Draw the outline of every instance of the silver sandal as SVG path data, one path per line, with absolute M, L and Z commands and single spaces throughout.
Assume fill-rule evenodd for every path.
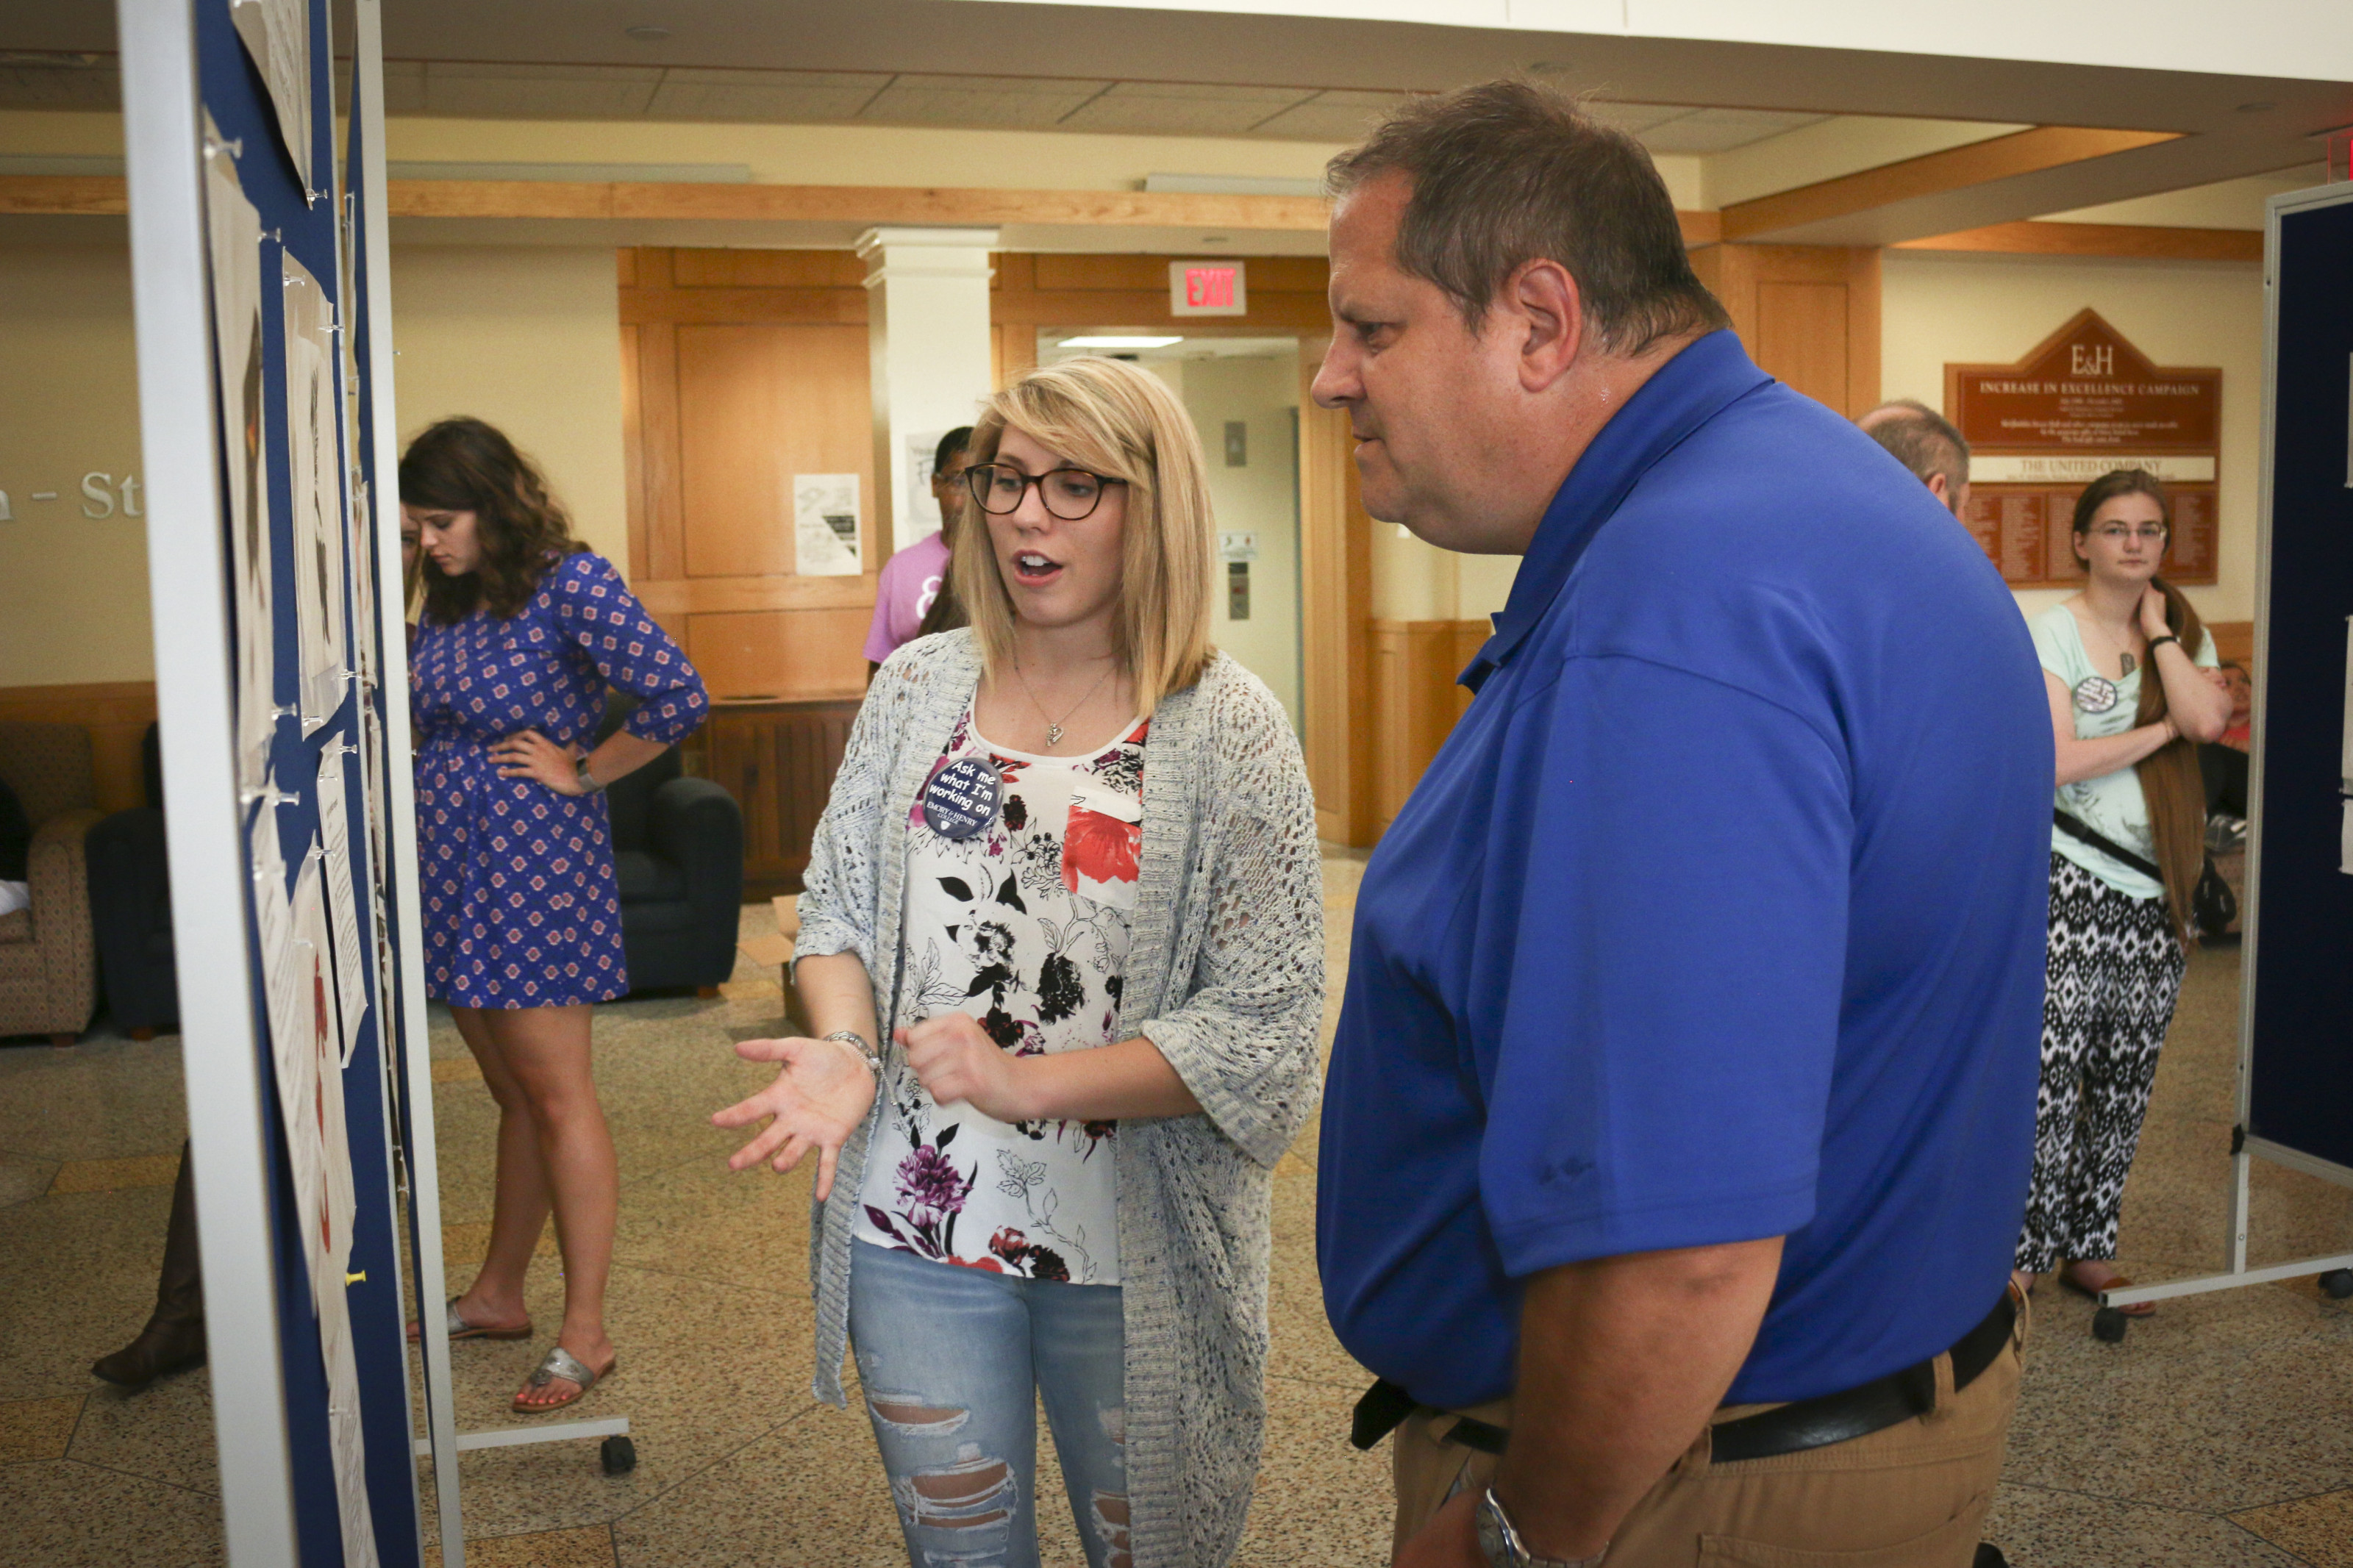
M 570 1397 L 553 1403 L 524 1403 L 519 1392 L 511 1407 L 519 1413 L 535 1415 L 562 1409 L 581 1399 L 600 1382 L 612 1377 L 617 1371 L 617 1356 L 601 1374 L 593 1371 L 558 1344 L 551 1348 L 527 1380 L 526 1389 L 539 1389 L 558 1379 L 573 1382 L 579 1391 Z
M 452 1342 L 468 1340 L 512 1341 L 529 1339 L 535 1331 L 528 1320 L 518 1329 L 494 1329 L 471 1323 L 461 1316 L 458 1310 L 459 1298 L 449 1298 L 446 1309 L 446 1337 Z M 411 1343 L 417 1342 L 417 1334 L 412 1330 L 409 1338 Z

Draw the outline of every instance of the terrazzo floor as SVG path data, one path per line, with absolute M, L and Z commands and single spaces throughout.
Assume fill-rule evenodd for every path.
M 599 1011 L 596 1073 L 619 1152 L 624 1188 L 610 1312 L 625 1370 L 576 1413 L 628 1415 L 640 1463 L 628 1476 L 605 1478 L 588 1442 L 471 1451 L 460 1459 L 469 1562 L 481 1568 L 683 1568 L 904 1563 L 865 1417 L 812 1401 L 805 1256 L 807 1178 L 731 1174 L 723 1163 L 735 1140 L 703 1121 L 767 1076 L 731 1055 L 731 1040 L 776 1033 L 782 1000 L 775 972 L 744 960 L 719 998 L 635 1000 Z M 87 1363 L 135 1332 L 150 1303 L 184 1115 L 176 1040 L 134 1043 L 100 1030 L 68 1052 L 37 1043 L 0 1047 L 0 1562 L 11 1568 L 180 1568 L 221 1561 L 207 1373 L 198 1369 L 128 1395 L 90 1380 Z M 2090 1339 L 2091 1303 L 2045 1289 L 2005 1478 L 1985 1532 L 2021 1568 L 2353 1568 L 2353 1312 L 2303 1281 L 2168 1302 L 2115 1347 Z M 1381 1563 L 1387 1543 L 1386 1454 L 1357 1455 L 1345 1441 L 1349 1409 L 1366 1378 L 1328 1333 L 1316 1289 L 1313 1237 L 1314 1128 L 1276 1172 L 1269 1446 L 1240 1562 L 1252 1566 Z M 2124 1266 L 2145 1280 L 2211 1270 L 2221 1255 L 2236 1026 L 2237 953 L 2195 956 L 2126 1203 Z M 454 1292 L 488 1234 L 493 1107 L 445 1018 L 433 1030 L 444 1213 Z M 2258 1262 L 2344 1247 L 2353 1237 L 2353 1194 L 2258 1163 L 2253 1230 Z M 453 1347 L 461 1426 L 515 1424 L 504 1404 L 543 1345 L 519 1342 Z M 1335 851 L 1325 862 L 1333 975 L 1341 973 L 1360 857 Z M 533 1279 L 533 1315 L 550 1326 L 561 1316 L 553 1243 Z M 1041 1521 L 1046 1562 L 1082 1562 L 1070 1521 L 1049 1507 Z M 745 909 L 745 938 L 774 931 L 765 905 Z

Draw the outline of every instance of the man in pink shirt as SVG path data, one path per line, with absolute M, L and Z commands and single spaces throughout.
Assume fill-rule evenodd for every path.
M 937 446 L 931 486 L 944 527 L 894 554 L 881 570 L 873 619 L 863 648 L 871 671 L 893 651 L 918 634 L 939 596 L 952 594 L 946 582 L 955 522 L 965 499 L 963 476 L 968 463 L 965 448 L 973 432 L 969 426 L 948 432 Z M 964 625 L 965 619 L 959 614 L 934 630 Z

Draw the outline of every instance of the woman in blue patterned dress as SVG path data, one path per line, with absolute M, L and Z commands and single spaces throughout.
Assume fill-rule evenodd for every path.
M 591 1005 L 628 991 L 605 787 L 695 730 L 709 709 L 701 678 L 604 560 L 570 538 L 567 519 L 534 467 L 497 430 L 477 419 L 437 423 L 411 444 L 399 468 L 403 519 L 420 537 L 424 604 L 411 665 L 423 931 L 428 994 L 447 1004 L 500 1109 L 496 1202 L 488 1254 L 472 1286 L 447 1308 L 450 1338 L 518 1339 L 533 1331 L 522 1298 L 525 1274 L 552 1207 L 565 1264 L 565 1310 L 559 1340 L 512 1401 L 517 1412 L 539 1413 L 574 1403 L 617 1364 L 602 1317 L 617 1213 L 617 1161 L 590 1072 Z M 595 744 L 608 685 L 642 699 L 622 730 Z

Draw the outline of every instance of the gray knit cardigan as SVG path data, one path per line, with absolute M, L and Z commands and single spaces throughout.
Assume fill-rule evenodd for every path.
M 1125 1333 L 1125 1423 L 1133 1559 L 1137 1568 L 1208 1568 L 1229 1562 L 1240 1541 L 1262 1447 L 1272 1167 L 1310 1114 L 1317 1093 L 1316 1043 L 1324 999 L 1323 902 L 1313 800 L 1301 752 L 1282 708 L 1264 685 L 1229 657 L 1216 655 L 1195 687 L 1165 697 L 1152 719 L 1145 752 L 1142 853 L 1118 1037 L 1149 1037 L 1205 1110 L 1197 1115 L 1123 1122 L 1115 1142 L 1118 1236 Z M 854 951 L 872 978 L 886 1042 L 896 1023 L 905 837 L 918 793 L 975 694 L 981 667 L 973 634 L 962 629 L 910 642 L 883 663 L 855 722 L 806 870 L 796 958 Z M 876 1110 L 843 1147 L 830 1199 L 812 1211 L 811 1271 L 816 1304 L 816 1397 L 846 1405 L 839 1372 L 846 1343 L 852 1229 Z

